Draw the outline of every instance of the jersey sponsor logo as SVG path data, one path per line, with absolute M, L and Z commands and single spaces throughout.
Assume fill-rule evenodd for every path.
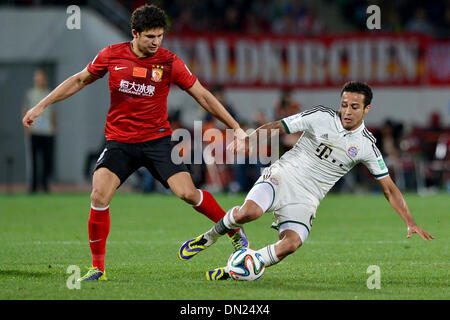
M 322 143 L 317 147 L 316 152 L 316 156 L 323 160 L 323 159 L 327 159 L 331 154 L 333 150 L 329 147 Z
M 155 91 L 155 87 L 151 85 L 141 84 L 124 80 L 121 80 L 119 89 L 118 89 L 120 92 L 137 95 L 142 96 L 153 96 Z
M 151 76 L 151 80 L 155 82 L 159 82 L 162 80 L 163 72 L 164 67 L 163 66 L 155 65 L 157 66 L 152 66 Z
M 359 149 L 355 146 L 351 146 L 347 151 L 348 155 L 351 157 L 356 157 L 356 156 L 358 153 Z
M 333 150 L 332 148 L 328 146 L 323 143 L 322 143 L 315 149 L 316 153 L 315 154 L 319 159 L 327 161 L 331 161 L 331 163 L 337 165 L 342 169 L 344 168 L 344 164 L 339 162 L 335 158 L 331 157 Z
M 133 77 L 137 77 L 146 78 L 147 74 L 147 68 L 139 67 L 133 67 Z
M 124 69 L 129 67 L 121 67 L 115 66 L 114 70 L 116 71 L 119 70 Z

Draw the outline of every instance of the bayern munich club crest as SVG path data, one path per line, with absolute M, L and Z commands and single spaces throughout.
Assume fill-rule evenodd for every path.
M 270 178 L 270 183 L 271 181 L 274 185 L 278 186 L 279 184 L 279 183 L 278 179 L 277 179 L 273 177 Z
M 357 147 L 353 146 L 351 146 L 348 150 L 347 152 L 349 156 L 353 158 L 357 156 L 355 155 L 357 155 L 359 150 L 358 149 Z

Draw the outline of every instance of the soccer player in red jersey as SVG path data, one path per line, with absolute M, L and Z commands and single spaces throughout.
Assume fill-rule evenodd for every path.
M 147 168 L 166 188 L 170 188 L 174 194 L 216 223 L 226 214 L 209 192 L 196 188 L 188 170 L 184 164 L 175 165 L 171 159 L 172 142 L 171 137 L 172 132 L 168 121 L 167 100 L 171 83 L 174 83 L 191 95 L 202 107 L 230 128 L 234 129 L 237 142 L 245 140 L 246 134 L 218 100 L 208 91 L 190 71 L 179 57 L 161 46 L 168 19 L 163 10 L 153 5 L 144 5 L 133 12 L 131 19 L 133 40 L 109 46 L 101 50 L 85 69 L 65 80 L 46 97 L 26 113 L 23 119 L 23 126 L 29 127 L 45 108 L 58 101 L 66 99 L 109 72 L 110 106 L 105 127 L 106 147 L 98 160 L 94 171 L 91 198 L 91 206 L 88 224 L 89 239 L 93 262 L 89 271 L 81 280 L 106 280 L 104 261 L 105 257 L 106 243 L 110 228 L 109 204 L 116 190 L 134 171 L 143 166 Z M 229 233 L 234 249 L 248 246 L 248 242 L 242 228 Z M 180 259 L 187 259 L 196 253 L 187 248 L 178 254 Z

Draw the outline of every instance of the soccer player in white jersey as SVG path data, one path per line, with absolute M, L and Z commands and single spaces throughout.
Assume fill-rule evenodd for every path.
M 319 106 L 274 122 L 267 123 L 251 134 L 258 136 L 258 131 L 265 129 L 272 136 L 277 129 L 281 134 L 303 132 L 295 146 L 269 167 L 264 170 L 261 176 L 250 191 L 242 205 L 231 208 L 217 224 L 207 232 L 184 243 L 182 247 L 187 246 L 197 249 L 197 253 L 209 247 L 222 235 L 260 217 L 264 212 L 273 211 L 277 221 L 273 226 L 279 231 L 279 242 L 258 250 L 264 260 L 266 267 L 274 265 L 297 250 L 308 238 L 318 205 L 335 183 L 358 163 L 363 163 L 379 183 L 388 202 L 407 225 L 407 239 L 414 233 L 418 233 L 424 240 L 433 240 L 433 236 L 429 234 L 416 224 L 400 191 L 390 177 L 382 156 L 375 144 L 376 140 L 364 125 L 364 117 L 371 110 L 372 90 L 367 84 L 359 82 L 347 82 L 342 89 L 340 110 L 336 111 L 327 107 Z M 229 278 L 226 267 L 222 267 L 206 272 L 207 280 L 221 280 Z

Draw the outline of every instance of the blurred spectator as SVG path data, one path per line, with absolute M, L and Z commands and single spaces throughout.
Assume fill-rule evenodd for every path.
M 393 10 L 389 10 L 386 15 L 386 19 L 383 23 L 383 30 L 385 30 L 391 32 L 398 33 L 403 31 L 403 26 L 401 22 L 399 14 L 395 11 Z M 385 15 L 382 15 L 382 19 L 384 19 Z
M 188 8 L 187 9 L 182 11 L 180 15 L 177 19 L 176 22 L 173 27 L 173 31 L 177 33 L 182 32 L 190 33 L 195 31 L 193 27 L 195 26 L 192 9 Z
M 423 155 L 425 162 L 425 166 L 427 169 L 425 173 L 425 187 L 433 186 L 441 185 L 441 173 L 437 170 L 433 170 L 433 165 L 435 161 L 436 157 L 436 151 L 438 142 L 444 131 L 439 113 L 434 112 L 430 114 L 428 127 L 424 130 L 421 141 L 422 141 Z
M 233 167 L 234 176 L 234 180 L 230 187 L 230 192 L 244 192 L 249 191 L 261 174 L 261 171 L 265 166 L 261 164 L 259 156 L 256 163 L 250 163 L 250 159 L 247 154 L 245 158 L 245 163 L 239 164 L 235 164 Z M 257 111 L 253 113 L 252 118 L 251 129 L 256 129 L 264 124 L 268 122 L 265 115 L 263 111 Z M 257 152 L 266 156 L 270 156 L 270 141 L 266 144 L 259 144 Z
M 442 187 L 446 182 L 449 177 L 448 170 L 450 167 L 450 153 L 447 152 L 448 138 L 450 135 L 450 128 L 446 127 L 442 125 L 440 115 L 436 112 L 431 112 L 429 121 L 426 127 L 413 127 L 408 134 L 401 138 L 400 146 L 403 152 L 403 163 L 407 187 L 412 185 L 408 182 L 412 177 L 415 181 L 416 191 L 421 192 L 430 189 Z M 411 172 L 412 176 L 408 177 Z
M 258 34 L 262 33 L 263 28 L 262 27 L 262 23 L 258 18 L 257 14 L 256 14 L 252 12 L 248 12 L 245 17 L 244 22 L 243 31 L 248 34 Z
M 447 132 L 443 132 L 439 137 L 436 147 L 435 158 L 431 164 L 430 168 L 436 177 L 438 185 L 445 186 L 447 193 L 450 193 L 450 128 Z
M 105 141 L 106 141 L 103 135 L 102 136 L 101 143 L 96 150 L 92 150 L 87 153 L 85 159 L 84 168 L 83 172 L 86 180 L 90 180 L 92 176 L 95 166 L 96 163 L 103 151 L 105 147 Z
M 297 33 L 297 27 L 295 18 L 293 14 L 291 13 L 287 13 L 274 20 L 272 27 L 272 32 L 276 33 L 277 34 L 286 34 L 291 35 Z
M 426 160 L 433 160 L 435 152 L 437 143 L 439 137 L 443 131 L 443 127 L 441 123 L 441 119 L 439 113 L 434 112 L 430 114 L 428 126 L 425 130 L 423 134 L 422 141 L 423 155 Z
M 444 28 L 443 28 L 444 30 L 445 28 L 447 36 L 449 34 L 450 26 L 450 2 L 449 4 L 448 2 L 445 10 L 444 21 Z
M 378 5 L 381 9 L 382 31 L 391 31 L 395 32 L 404 31 L 424 33 L 430 35 L 435 35 L 448 36 L 448 26 L 450 21 L 447 17 L 447 9 L 450 5 L 448 0 L 420 1 L 421 0 L 398 0 L 394 1 L 386 0 L 378 0 L 370 3 Z M 366 29 L 366 23 L 367 15 L 366 10 L 369 3 L 364 0 L 340 0 L 335 2 L 341 8 L 340 12 L 342 17 L 345 17 L 347 22 L 354 26 L 358 30 L 362 30 Z
M 35 193 L 41 186 L 44 192 L 49 192 L 49 179 L 52 173 L 54 152 L 54 143 L 56 131 L 56 113 L 53 107 L 51 106 L 44 111 L 40 117 L 35 120 L 34 125 L 24 130 L 29 137 L 31 144 L 31 183 L 29 187 L 30 193 Z M 33 107 L 51 92 L 48 86 L 48 80 L 46 72 L 42 69 L 37 69 L 34 73 L 34 86 L 26 92 L 24 104 L 23 113 L 25 114 L 27 110 Z
M 233 118 L 238 119 L 239 119 L 239 117 L 234 108 L 227 100 L 225 96 L 224 89 L 222 86 L 217 86 L 213 88 L 212 87 L 211 92 L 219 101 L 225 108 L 230 114 Z M 224 125 L 220 122 L 215 120 L 216 119 L 209 114 L 207 114 L 204 120 L 207 121 L 214 120 L 214 121 L 216 125 L 221 127 L 221 129 L 225 129 Z
M 244 1 L 240 0 L 216 0 L 206 1 L 184 0 L 165 1 L 161 0 L 115 0 L 114 3 L 119 5 L 123 10 L 131 12 L 136 8 L 146 3 L 153 3 L 165 9 L 173 26 L 172 32 L 201 32 L 222 31 L 255 34 L 263 34 L 271 31 L 278 34 L 304 35 L 319 34 L 325 31 L 325 21 L 320 20 L 314 9 L 315 5 L 314 1 L 296 0 L 283 0 L 279 1 L 263 0 Z M 429 34 L 435 33 L 444 37 L 449 35 L 450 15 L 450 5 L 448 0 L 435 0 L 426 2 L 418 0 L 377 0 L 370 3 L 378 5 L 382 12 L 382 30 L 397 32 L 404 30 Z M 366 10 L 369 3 L 365 0 L 337 0 L 332 3 L 340 8 L 341 19 L 352 25 L 356 31 L 366 30 L 367 15 Z M 77 0 L 7 0 L 8 4 L 27 6 L 52 5 L 92 5 L 95 1 Z M 113 10 L 101 13 L 110 16 L 109 20 L 115 22 L 129 35 L 128 26 L 124 27 L 113 15 L 118 13 Z M 329 32 L 339 32 L 339 25 L 337 27 Z M 322 0 L 324 4 L 333 0 Z M 101 11 L 98 5 L 93 7 Z
M 417 8 L 414 14 L 414 18 L 407 23 L 405 29 L 406 30 L 412 32 L 416 32 L 420 33 L 429 34 L 431 35 L 433 32 L 433 28 L 432 24 L 428 21 L 427 17 L 427 13 L 424 8 Z
M 291 115 L 295 114 L 300 112 L 300 104 L 292 99 L 292 94 L 290 88 L 286 88 L 282 90 L 279 100 L 275 103 L 274 108 L 274 120 L 280 120 Z M 280 136 L 280 156 L 285 152 L 291 148 L 298 140 L 302 133 L 301 132 L 293 134 Z
M 214 162 L 208 160 L 212 159 L 205 159 L 209 163 L 206 163 L 206 189 L 211 192 L 221 192 L 225 190 L 233 179 L 233 170 L 232 165 L 227 165 L 225 160 L 226 154 L 226 127 L 214 118 L 208 113 L 204 119 L 203 128 L 203 136 L 206 131 L 210 129 L 219 129 L 222 133 L 221 140 L 222 138 L 222 143 L 217 145 L 218 147 L 222 147 L 222 157 L 220 160 L 218 154 L 211 155 L 215 158 Z M 223 88 L 224 87 L 219 86 L 212 88 L 211 92 L 234 118 L 239 122 L 239 118 L 234 110 L 233 106 L 226 100 Z M 204 147 L 219 141 L 214 140 L 204 144 Z
M 401 124 L 398 124 L 390 120 L 386 120 L 381 128 L 380 132 L 381 136 L 379 142 L 380 148 L 387 166 L 393 179 L 397 185 L 401 190 L 405 190 L 405 182 L 403 168 L 403 164 L 399 140 L 402 135 L 403 127 Z
M 324 32 L 325 31 L 325 27 L 323 23 L 317 18 L 315 10 L 311 8 L 299 21 L 298 23 L 299 25 L 299 29 L 301 34 L 310 35 L 316 35 Z
M 242 26 L 242 23 L 240 13 L 237 7 L 235 6 L 230 6 L 226 8 L 224 15 L 225 17 L 223 25 L 223 29 L 224 31 L 233 32 L 240 32 L 242 29 L 241 24 Z
M 279 100 L 275 103 L 274 108 L 274 120 L 278 120 L 297 113 L 300 112 L 300 107 L 299 103 L 298 103 L 292 99 L 292 94 L 291 89 L 287 88 L 286 88 L 281 91 L 281 92 Z

